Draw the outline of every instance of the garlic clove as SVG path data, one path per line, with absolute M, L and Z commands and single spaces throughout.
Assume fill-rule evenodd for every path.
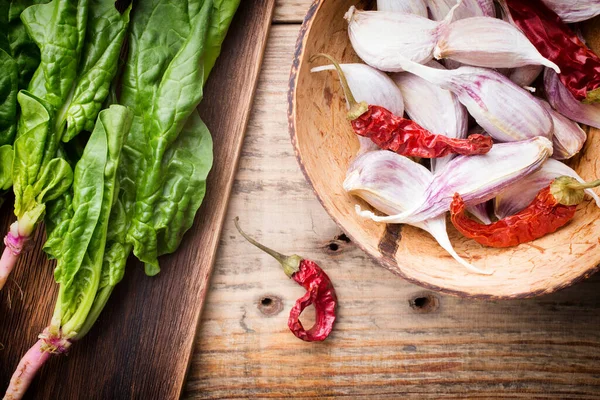
M 600 1 L 596 0 L 541 0 L 545 5 L 559 15 L 563 22 L 568 23 L 574 23 L 584 21 L 592 18 L 600 14 Z
M 553 127 L 550 115 L 534 96 L 499 73 L 489 69 L 464 66 L 454 70 L 444 70 L 432 68 L 416 63 L 402 57 L 398 59 L 405 70 L 454 93 L 480 126 L 491 136 L 500 142 L 519 141 L 534 137 L 541 136 L 551 138 Z
M 483 270 L 471 264 L 458 255 L 454 249 L 449 239 L 447 231 L 445 214 L 413 225 L 429 232 L 436 240 L 441 247 L 445 250 L 459 263 L 471 272 L 484 275 L 490 275 L 494 273 L 494 271 Z
M 549 103 L 543 100 L 540 100 L 541 104 L 544 106 L 551 116 L 553 120 L 553 138 L 552 136 L 554 152 L 552 157 L 558 160 L 562 160 L 570 158 L 579 152 L 587 139 L 587 133 L 575 122 L 570 120 L 552 108 Z
M 386 74 L 374 68 L 364 64 L 356 63 L 340 64 L 348 83 L 349 87 L 357 102 L 365 101 L 366 103 L 383 107 L 398 116 L 404 115 L 404 102 L 402 93 L 393 80 Z M 334 65 L 325 65 L 312 68 L 310 72 L 332 71 L 336 71 Z
M 435 175 L 425 194 L 425 199 L 419 206 L 395 215 L 379 216 L 370 211 L 360 209 L 360 206 L 356 206 L 357 213 L 365 218 L 369 218 L 377 222 L 398 223 L 414 223 L 433 218 L 442 214 L 448 210 L 454 194 L 458 192 L 469 206 L 482 203 L 495 197 L 506 188 L 524 177 L 536 171 L 552 155 L 552 143 L 544 137 L 536 137 L 525 141 L 495 144 L 490 151 L 484 155 L 468 156 L 459 156 L 455 158 L 442 170 Z
M 465 108 L 453 93 L 429 82 L 411 73 L 404 72 L 393 74 L 391 77 L 401 91 L 405 104 L 405 110 L 411 120 L 433 133 L 455 138 L 467 138 L 468 116 Z M 434 172 L 444 167 L 453 157 L 452 155 L 431 160 L 432 170 Z M 427 65 L 433 68 L 444 69 L 438 62 L 432 60 Z
M 491 224 L 492 222 L 488 213 L 487 205 L 487 201 L 467 208 L 467 211 L 475 217 L 481 222 L 487 225 Z
M 348 170 L 343 186 L 345 191 L 362 198 L 377 209 L 385 213 L 394 214 L 415 208 L 423 202 L 425 191 L 433 179 L 432 173 L 425 167 L 405 157 L 389 151 L 379 150 L 361 155 L 354 160 Z
M 382 71 L 395 72 L 403 71 L 398 61 L 398 57 L 407 57 L 418 63 L 425 63 L 432 59 L 434 47 L 438 39 L 440 26 L 446 25 L 453 16 L 450 12 L 447 19 L 439 23 L 418 15 L 396 12 L 370 11 L 361 11 L 352 6 L 344 16 L 348 23 L 348 32 L 351 43 L 358 56 L 368 64 Z
M 555 72 L 545 67 L 544 76 L 544 89 L 546 93 L 546 97 L 551 106 L 560 113 L 571 120 L 600 129 L 600 103 L 585 104 L 577 100 L 565 86 Z
M 376 144 L 369 138 L 357 135 L 356 136 L 359 142 L 359 149 L 357 153 L 357 156 L 371 151 L 378 150 L 380 149 L 378 145 Z
M 427 6 L 423 0 L 377 0 L 377 10 L 380 11 L 395 12 L 399 12 L 418 15 L 426 18 L 428 17 Z
M 525 65 L 527 66 L 518 67 L 511 70 L 510 71 L 507 76 L 512 82 L 519 86 L 524 87 L 530 86 L 537 78 L 542 72 L 544 68 L 542 65 Z
M 485 16 L 495 18 L 496 15 L 493 0 L 463 0 L 460 6 L 455 10 L 453 20 L 457 20 L 467 18 L 479 16 Z M 452 7 L 457 4 L 457 0 L 427 0 L 427 5 L 433 20 L 440 21 L 446 17 Z
M 548 159 L 539 170 L 523 178 L 507 188 L 496 197 L 494 211 L 496 216 L 501 219 L 519 212 L 529 205 L 537 195 L 540 190 L 547 186 L 556 178 L 560 176 L 569 176 L 574 178 L 583 183 L 584 181 L 575 171 L 563 163 L 554 159 Z M 586 193 L 591 196 L 600 208 L 600 197 L 591 189 L 586 189 Z
M 400 90 L 392 79 L 384 73 L 364 64 L 356 63 L 340 64 L 345 76 L 351 91 L 358 102 L 364 101 L 369 104 L 381 106 L 387 109 L 397 116 L 402 116 L 404 113 L 404 103 L 402 94 Z M 358 136 L 360 147 L 358 154 L 362 154 L 380 148 L 368 138 Z M 330 71 L 335 71 L 334 65 L 326 65 L 317 67 L 311 69 L 311 72 Z
M 436 59 L 449 58 L 462 63 L 480 67 L 497 68 L 513 68 L 528 65 L 543 65 L 551 68 L 560 73 L 559 67 L 551 61 L 542 56 L 524 34 L 511 24 L 500 19 L 493 19 L 486 17 L 473 17 L 456 21 L 442 28 L 440 36 L 433 53 Z
M 368 153 L 359 157 L 351 164 L 344 182 L 344 189 L 351 194 L 360 197 L 379 211 L 390 214 L 396 214 L 413 208 L 423 201 L 426 189 L 431 184 L 433 177 L 429 170 L 405 157 L 392 152 L 380 150 Z M 430 220 L 422 221 L 411 224 L 416 227 L 428 231 L 449 254 L 462 265 L 473 272 L 483 274 L 491 274 L 491 271 L 484 271 L 472 265 L 460 257 L 453 248 L 447 234 L 445 215 L 440 215 Z

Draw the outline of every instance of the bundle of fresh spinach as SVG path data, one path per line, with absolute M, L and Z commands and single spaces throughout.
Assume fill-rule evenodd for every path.
M 57 154 L 61 140 L 68 141 L 84 129 L 91 130 L 117 70 L 118 59 L 129 21 L 129 8 L 122 14 L 116 10 L 112 0 L 54 0 L 48 3 L 29 6 L 20 15 L 28 34 L 40 49 L 40 63 L 29 83 L 28 91 L 21 91 L 18 96 L 21 113 L 17 129 L 12 162 L 11 175 L 15 196 L 15 213 L 17 220 L 12 226 L 5 239 L 6 247 L 0 261 L 0 290 L 13 268 L 24 245 L 45 213 L 47 202 L 59 197 L 71 186 L 72 176 L 71 166 Z M 10 161 L 1 163 L 4 171 L 9 165 Z M 10 149 L 5 149 L 6 154 L 10 153 Z
M 45 219 L 48 238 L 43 250 L 58 261 L 54 277 L 61 287 L 50 326 L 40 335 L 40 339 L 22 359 L 9 386 L 7 397 L 13 399 L 21 398 L 35 373 L 52 353 L 62 353 L 89 331 L 104 307 L 114 287 L 123 277 L 126 261 L 132 251 L 146 266 L 146 274 L 153 275 L 159 272 L 158 256 L 175 251 L 192 223 L 206 191 L 206 179 L 212 165 L 212 138 L 196 109 L 202 98 L 204 84 L 218 56 L 232 18 L 239 4 L 238 0 L 192 0 L 185 1 L 149 0 L 136 3 L 129 29 L 129 52 L 121 80 L 120 105 L 101 112 L 81 158 L 72 149 L 56 147 L 50 152 L 64 170 L 76 164 L 72 188 L 61 190 L 71 179 L 53 167 L 54 174 L 42 180 L 40 194 L 35 199 L 38 205 L 48 203 Z M 19 99 L 36 101 L 38 116 L 28 115 L 28 121 L 38 121 L 39 130 L 69 140 L 81 129 L 89 129 L 90 118 L 82 122 L 69 119 L 69 115 L 88 115 L 89 110 L 99 109 L 102 101 L 80 107 L 81 113 L 69 113 L 81 87 L 75 82 L 65 101 L 55 89 L 52 104 L 27 93 L 19 93 Z M 108 89 L 108 83 L 88 91 L 82 98 L 100 98 L 97 92 Z M 77 27 L 77 13 L 70 12 L 71 26 Z M 59 101 L 64 102 L 57 113 L 52 113 Z M 68 134 L 70 126 L 76 126 L 74 135 Z M 55 15 L 61 15 L 61 8 L 56 5 Z M 23 156 L 19 154 L 15 159 L 14 167 Z M 34 122 L 27 122 L 34 131 Z M 90 0 L 90 15 L 94 1 Z
M 99 314 L 96 297 L 109 287 L 114 286 L 112 277 L 122 275 L 122 271 L 115 271 L 104 260 L 109 221 L 118 186 L 117 179 L 117 172 L 124 140 L 131 126 L 132 114 L 126 107 L 114 105 L 108 109 L 101 111 L 94 129 L 83 154 L 75 168 L 72 191 L 73 195 L 65 215 L 65 230 L 61 241 L 54 243 L 52 254 L 58 259 L 54 277 L 60 285 L 58 297 L 50 325 L 46 328 L 33 348 L 22 358 L 4 398 L 17 399 L 22 397 L 36 371 L 46 361 L 50 354 L 58 354 L 66 352 L 72 342 L 85 334 Z

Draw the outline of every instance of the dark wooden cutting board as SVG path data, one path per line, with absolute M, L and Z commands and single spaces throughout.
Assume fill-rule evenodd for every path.
M 192 228 L 187 234 L 179 250 L 174 255 L 161 257 L 162 273 L 152 278 L 145 276 L 141 264 L 131 259 L 124 279 L 116 288 L 108 304 L 93 329 L 84 339 L 72 346 L 69 356 L 52 357 L 39 373 L 26 397 L 33 399 L 175 399 L 180 397 L 190 358 L 232 184 L 250 111 L 274 7 L 275 0 L 243 0 L 235 17 L 223 48 L 222 54 L 207 85 L 199 112 L 213 134 L 215 163 L 208 179 L 207 195 Z M 58 289 L 52 278 L 53 263 L 47 261 L 41 249 L 43 235 L 39 229 L 28 252 L 22 259 L 0 296 L 0 394 L 4 393 L 18 360 L 36 340 L 37 336 L 49 322 Z M 0 210 L 0 227 L 4 233 L 13 218 L 11 198 Z

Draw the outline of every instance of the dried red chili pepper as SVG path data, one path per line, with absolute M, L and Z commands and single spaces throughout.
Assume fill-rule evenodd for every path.
M 454 226 L 465 236 L 472 239 L 485 246 L 501 248 L 510 247 L 523 243 L 532 241 L 555 231 L 569 222 L 575 214 L 576 206 L 584 199 L 584 189 L 600 186 L 600 180 L 589 183 L 581 183 L 571 177 L 563 176 L 556 179 L 547 187 L 541 190 L 533 201 L 524 209 L 518 213 L 488 225 L 483 224 L 469 218 L 466 213 L 466 206 L 460 195 L 456 193 L 450 206 L 451 219 Z
M 335 290 L 328 276 L 315 262 L 304 259 L 299 255 L 286 256 L 266 247 L 243 232 L 238 223 L 239 218 L 235 217 L 234 222 L 240 234 L 251 243 L 276 259 L 281 265 L 286 275 L 305 288 L 307 292 L 304 296 L 298 299 L 290 312 L 288 323 L 288 327 L 298 338 L 308 342 L 325 340 L 332 330 L 336 317 L 337 298 Z M 314 303 L 316 314 L 316 320 L 314 326 L 308 330 L 304 329 L 299 317 L 303 310 Z
M 374 105 L 369 105 L 365 102 L 358 103 L 353 96 L 341 67 L 331 56 L 324 54 L 317 54 L 311 58 L 311 62 L 318 57 L 324 57 L 331 61 L 337 70 L 342 88 L 350 106 L 348 117 L 356 134 L 369 138 L 382 149 L 389 150 L 402 155 L 411 157 L 432 158 L 444 157 L 450 154 L 473 155 L 487 153 L 491 148 L 493 143 L 491 137 L 478 134 L 471 135 L 465 139 L 450 138 L 446 136 L 432 133 L 411 120 L 395 115 L 385 108 Z
M 600 58 L 580 40 L 578 36 L 565 24 L 555 12 L 550 9 L 540 0 L 504 0 L 511 17 L 514 22 L 543 56 L 556 64 L 561 70 L 559 76 L 561 81 L 578 100 L 590 103 L 600 101 Z
M 488 153 L 492 146 L 492 138 L 479 134 L 474 134 L 465 139 L 450 138 L 446 136 L 433 134 L 416 123 L 408 119 L 396 116 L 383 107 L 370 105 L 367 111 L 351 122 L 354 132 L 361 136 L 368 137 L 381 148 L 406 156 L 426 158 L 437 158 L 452 154 L 472 155 Z

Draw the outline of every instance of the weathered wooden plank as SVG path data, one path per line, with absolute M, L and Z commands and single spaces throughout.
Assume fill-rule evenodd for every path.
M 313 0 L 276 0 L 276 6 L 273 19 L 274 23 L 301 23 L 309 7 Z
M 438 295 L 406 282 L 379 267 L 351 244 L 337 238 L 341 233 L 319 204 L 297 166 L 287 129 L 286 96 L 290 62 L 299 25 L 278 25 L 271 30 L 252 114 L 235 183 L 184 397 L 208 399 L 257 398 L 281 398 L 293 395 L 299 398 L 327 398 L 335 396 L 354 398 L 521 398 L 525 396 L 552 398 L 600 398 L 600 275 L 553 295 L 530 300 L 485 302 Z M 340 301 L 339 320 L 332 335 L 324 344 L 305 343 L 295 338 L 287 328 L 288 311 L 303 290 L 281 272 L 276 262 L 242 240 L 231 221 L 236 214 L 240 216 L 242 226 L 259 239 L 283 252 L 300 254 L 319 261 L 334 281 Z M 260 303 L 263 298 L 272 299 L 270 306 Z
M 248 0 L 241 3 L 225 43 L 223 52 L 208 83 L 200 113 L 213 134 L 215 163 L 209 177 L 206 198 L 195 223 L 176 254 L 161 258 L 162 272 L 155 278 L 146 277 L 140 264 L 131 262 L 123 282 L 119 284 L 93 330 L 81 342 L 74 345 L 68 357 L 54 357 L 44 366 L 26 397 L 38 399 L 178 399 L 180 395 L 189 363 L 197 328 L 224 216 L 247 123 L 274 6 L 274 0 Z M 10 377 L 20 358 L 50 320 L 56 289 L 52 276 L 52 265 L 41 252 L 42 234 L 37 233 L 34 246 L 21 261 L 0 299 L 0 393 L 4 393 Z M 11 213 L 9 204 L 3 208 L 1 228 L 6 233 Z M 17 284 L 21 285 L 25 297 L 20 298 Z M 6 299 L 11 294 L 11 305 Z

